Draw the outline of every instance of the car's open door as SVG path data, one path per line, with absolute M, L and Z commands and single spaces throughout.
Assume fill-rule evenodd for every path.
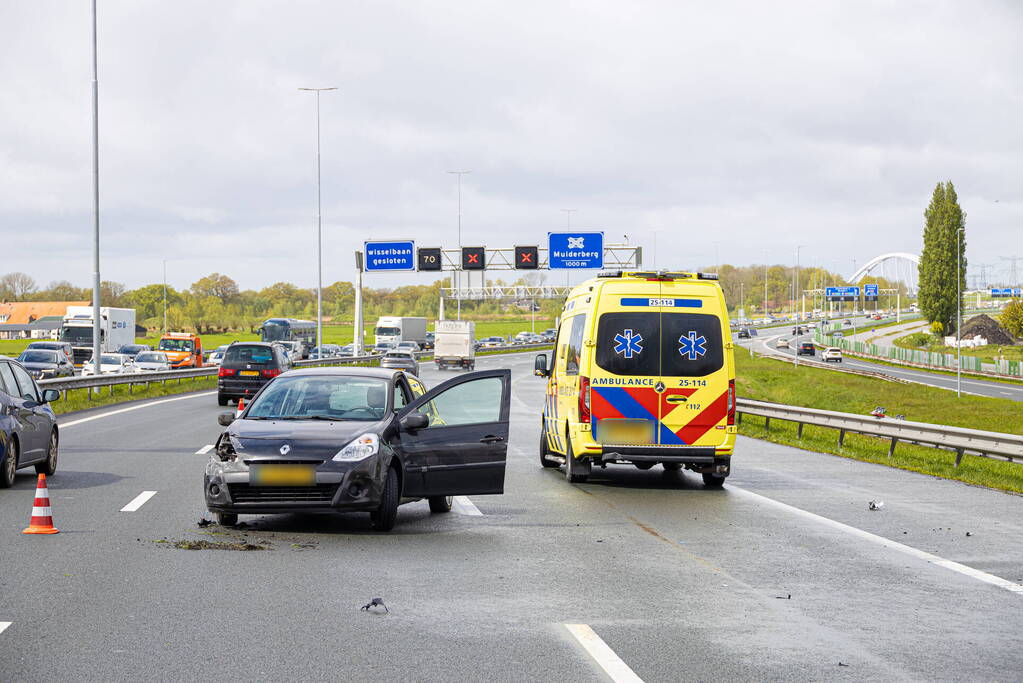
M 410 459 L 425 462 L 423 496 L 477 495 L 503 493 L 509 425 L 510 396 L 510 369 L 497 369 L 470 373 L 449 380 L 416 399 L 399 412 L 400 435 L 397 447 Z

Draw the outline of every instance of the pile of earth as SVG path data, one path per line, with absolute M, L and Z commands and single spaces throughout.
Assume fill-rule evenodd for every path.
M 961 338 L 970 339 L 979 336 L 987 340 L 988 344 L 1002 346 L 1013 345 L 1017 343 L 1014 337 L 1005 330 L 996 320 L 985 314 L 981 314 L 971 318 L 963 324 Z

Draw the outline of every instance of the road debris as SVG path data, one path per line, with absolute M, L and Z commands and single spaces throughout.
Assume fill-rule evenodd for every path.
M 197 527 L 204 528 L 212 525 L 213 521 L 203 516 L 197 523 Z
M 972 533 L 968 531 L 964 534 L 968 537 L 972 536 Z
M 871 500 L 868 504 L 868 509 L 874 511 L 881 510 L 884 506 L 884 502 L 879 500 Z
M 843 667 L 849 667 L 850 665 L 846 663 L 840 662 L 838 662 L 838 666 Z
M 780 599 L 789 600 L 791 599 L 791 594 L 787 594 L 786 596 L 775 596 L 776 599 Z
M 173 542 L 173 547 L 178 549 L 193 550 L 229 550 L 244 551 L 267 550 L 271 549 L 268 545 L 236 542 L 226 542 L 202 540 L 181 540 Z M 163 540 L 158 542 L 167 543 L 167 540 Z
M 369 611 L 371 608 L 379 606 L 384 608 L 386 613 L 390 613 L 388 609 L 381 598 L 377 597 L 373 597 L 371 602 L 361 607 L 361 611 Z

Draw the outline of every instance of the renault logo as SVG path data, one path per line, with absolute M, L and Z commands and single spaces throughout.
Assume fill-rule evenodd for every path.
M 288 444 L 284 444 L 279 450 L 280 450 L 281 455 L 286 455 L 290 452 L 291 448 L 292 447 Z

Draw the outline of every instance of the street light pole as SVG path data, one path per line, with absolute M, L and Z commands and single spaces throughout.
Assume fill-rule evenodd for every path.
M 167 305 L 166 260 L 163 260 L 163 333 L 167 335 Z
M 961 272 L 962 250 L 962 227 L 956 231 L 957 249 L 957 278 L 956 282 L 957 288 L 957 326 L 956 331 L 957 353 L 957 388 L 956 386 L 957 398 L 961 396 L 961 324 L 962 320 L 961 303 Z
M 316 157 L 317 183 L 317 261 L 318 265 L 317 294 L 317 346 L 319 357 L 323 356 L 322 343 L 322 222 L 321 199 L 321 163 L 320 140 L 320 92 L 337 90 L 337 87 L 311 88 L 301 87 L 297 90 L 316 92 L 316 146 L 317 150 Z
M 449 171 L 447 173 L 456 175 L 458 180 L 457 184 L 458 190 L 458 230 L 459 262 L 459 267 L 456 272 L 457 288 L 457 319 L 461 321 L 461 307 L 462 291 L 460 279 L 461 269 L 461 260 L 462 238 L 461 231 L 462 211 L 461 188 L 461 182 L 462 176 L 472 172 L 469 170 L 463 170 L 461 171 Z
M 93 264 L 93 368 L 94 374 L 100 374 L 101 332 L 100 309 L 101 300 L 100 257 L 99 187 L 98 88 L 97 20 L 97 0 L 92 0 L 92 88 L 93 178 L 94 227 Z

